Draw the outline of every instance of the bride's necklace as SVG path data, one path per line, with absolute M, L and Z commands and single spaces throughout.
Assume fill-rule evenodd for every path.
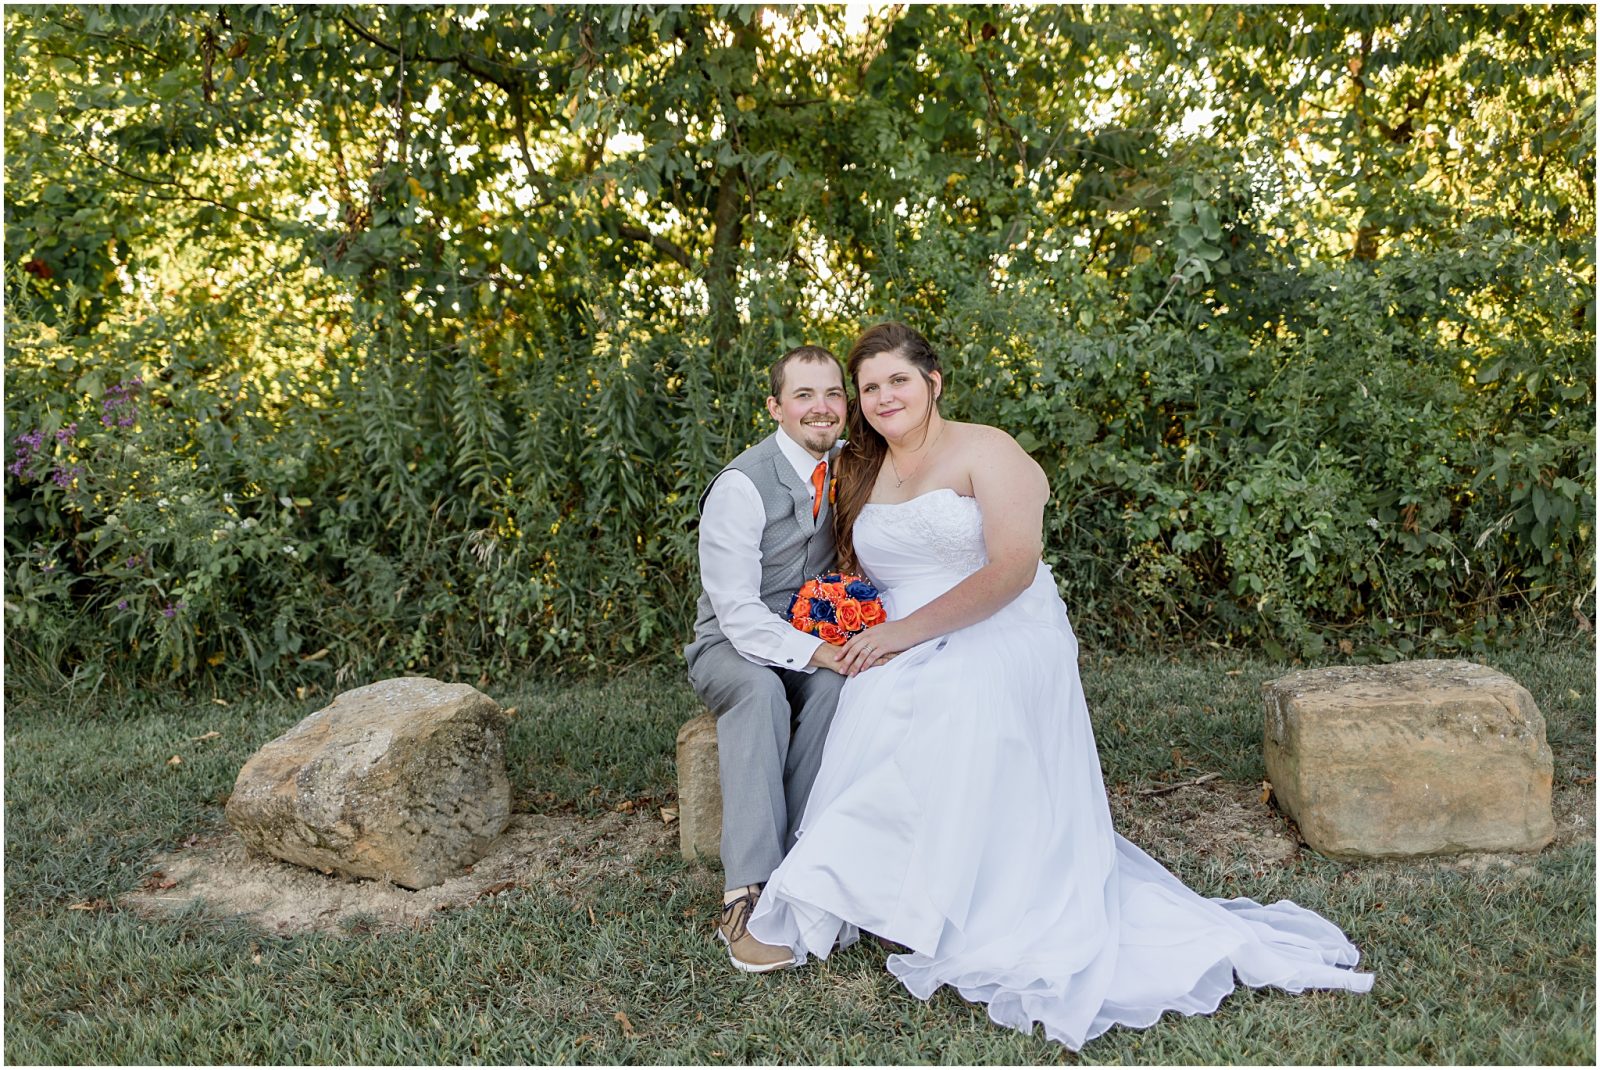
M 941 423 L 940 429 L 932 444 L 925 449 L 921 459 L 915 468 L 907 475 L 902 477 L 897 466 L 894 461 L 892 450 L 888 451 L 888 458 L 896 480 L 896 489 L 903 487 L 904 483 L 916 475 L 921 468 L 925 466 L 926 461 L 941 440 L 945 424 Z

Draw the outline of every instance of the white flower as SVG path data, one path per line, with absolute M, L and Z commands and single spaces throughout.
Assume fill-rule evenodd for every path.
M 1371 529 L 1375 531 L 1380 530 L 1380 522 L 1374 517 L 1369 517 L 1366 521 L 1366 525 Z
M 162 497 L 157 500 L 157 508 L 167 508 L 169 504 L 168 498 Z

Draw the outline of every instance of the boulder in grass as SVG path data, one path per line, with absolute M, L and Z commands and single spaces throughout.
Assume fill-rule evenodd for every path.
M 684 859 L 719 860 L 722 813 L 716 718 L 707 712 L 685 723 L 678 731 L 676 749 L 680 850 Z
M 1553 765 L 1542 716 L 1530 693 L 1512 678 L 1491 668 L 1462 660 L 1423 660 L 1379 666 L 1350 666 L 1301 671 L 1264 683 L 1266 771 L 1280 806 L 1296 821 L 1307 844 L 1327 856 L 1389 858 L 1475 851 L 1531 851 L 1544 847 L 1554 836 L 1551 799 Z
M 509 822 L 511 796 L 505 761 L 506 717 L 498 704 L 471 686 L 421 678 L 397 678 L 347 691 L 254 754 L 240 771 L 225 816 L 249 847 L 279 859 L 346 877 L 381 879 L 412 889 L 428 887 L 456 875 L 483 855 Z

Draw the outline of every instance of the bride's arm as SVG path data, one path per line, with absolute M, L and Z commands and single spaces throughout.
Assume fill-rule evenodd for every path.
M 982 513 L 988 563 L 941 596 L 905 618 L 875 626 L 852 638 L 843 648 L 839 671 L 851 675 L 871 666 L 876 659 L 983 620 L 1014 600 L 1033 580 L 1041 557 L 1043 513 L 1049 494 L 1048 482 L 1042 470 L 1008 434 L 993 427 L 971 426 L 972 442 L 964 445 L 972 485 Z

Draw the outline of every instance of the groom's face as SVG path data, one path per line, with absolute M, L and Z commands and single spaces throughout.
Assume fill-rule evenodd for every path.
M 784 368 L 781 397 L 767 397 L 768 412 L 790 437 L 820 459 L 835 444 L 843 430 L 846 410 L 846 395 L 841 370 L 835 361 L 791 360 Z

